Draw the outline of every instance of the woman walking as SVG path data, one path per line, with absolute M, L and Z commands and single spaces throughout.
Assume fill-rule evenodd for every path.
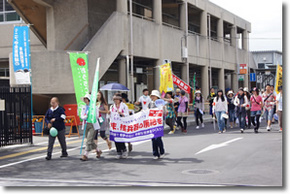
M 167 134 L 174 134 L 175 131 L 174 126 L 175 121 L 175 117 L 174 104 L 173 106 L 174 101 L 172 97 L 172 92 L 167 92 L 165 97 L 164 100 L 165 101 L 167 102 L 165 106 L 165 116 L 166 114 L 165 119 L 166 123 L 170 128 L 170 132 Z
M 234 98 L 234 94 L 232 90 L 230 90 L 229 92 L 228 90 L 227 97 L 228 108 L 229 116 L 230 128 L 232 129 L 234 125 L 235 117 L 235 111 Z
M 54 97 L 53 97 L 50 102 L 51 108 L 47 110 L 47 111 L 45 115 L 45 121 L 49 129 L 53 127 L 57 129 L 58 132 L 57 137 L 62 149 L 62 155 L 59 157 L 66 157 L 68 156 L 66 144 L 65 135 L 65 127 L 64 120 L 66 119 L 65 110 L 61 107 L 59 106 L 59 102 L 58 98 Z M 48 145 L 47 154 L 46 160 L 51 160 L 52 155 L 53 147 L 56 137 L 51 137 L 53 136 L 49 135 L 49 141 Z
M 246 119 L 247 117 L 246 122 L 247 120 L 246 125 L 248 128 L 249 130 L 251 127 L 251 118 L 250 120 L 251 116 L 251 109 L 250 104 L 249 102 L 245 108 L 246 112 Z M 250 101 L 251 95 L 249 92 L 247 87 L 245 87 L 244 90 L 244 94 L 247 98 L 248 102 Z
M 152 138 L 152 142 L 153 156 L 154 156 L 153 159 L 156 159 L 163 158 L 165 155 L 164 145 L 163 144 L 162 137 L 158 137 L 156 138 Z M 149 109 L 156 108 L 158 108 L 157 107 L 155 103 L 156 100 L 160 99 L 160 92 L 157 90 L 152 90 L 152 91 L 150 96 L 151 100 L 148 107 Z
M 87 122 L 88 114 L 90 107 L 90 100 L 91 96 L 90 94 L 86 94 L 82 99 L 85 103 L 86 105 L 82 107 L 81 118 L 83 120 L 86 122 L 86 129 L 85 133 L 86 141 L 86 145 L 85 152 L 79 160 L 86 161 L 88 160 L 89 152 L 95 149 L 97 154 L 100 153 L 94 141 L 95 133 L 96 135 L 96 130 L 100 129 L 99 123 L 98 122 L 94 123 L 91 123 Z M 98 108 L 96 108 L 96 112 L 97 118 L 98 120 L 99 113 Z
M 204 128 L 203 118 L 204 106 L 204 99 L 202 95 L 200 90 L 197 90 L 195 93 L 195 102 L 194 106 L 196 122 L 196 129 L 197 129 L 201 128 L 199 126 L 199 119 L 201 123 L 201 127 Z
M 227 100 L 224 95 L 222 90 L 218 90 L 217 95 L 214 99 L 213 102 L 213 113 L 216 117 L 218 122 L 219 132 L 219 134 L 223 133 L 223 131 L 225 127 L 225 120 L 223 114 L 227 114 L 228 113 L 228 109 Z
M 178 115 L 177 122 L 181 128 L 183 133 L 186 134 L 187 134 L 187 124 L 188 108 L 188 99 L 185 95 L 185 91 L 183 90 L 181 90 L 181 96 L 179 100 Z M 181 119 L 183 119 L 183 123 L 182 125 Z
M 245 107 L 248 105 L 248 101 L 246 96 L 244 94 L 243 88 L 240 88 L 238 94 L 235 98 L 234 103 L 236 107 L 237 105 L 237 116 L 239 120 L 240 129 L 241 133 L 243 133 L 245 129 L 245 124 L 246 111 Z
M 259 90 L 255 87 L 252 91 L 252 95 L 250 99 L 251 105 L 251 120 L 254 127 L 254 132 L 257 133 L 259 128 L 260 122 L 261 111 L 263 106 L 263 102 L 262 98 L 259 94 Z
M 102 92 L 100 90 L 97 95 L 97 105 L 99 112 L 99 118 L 98 120 L 100 125 L 100 129 L 96 131 L 96 133 L 94 139 L 95 144 L 98 145 L 98 138 L 99 132 L 102 139 L 106 141 L 108 146 L 109 150 L 111 149 L 111 143 L 109 139 L 108 138 L 105 133 L 106 133 L 106 129 L 108 128 L 107 116 L 108 110 L 108 106 L 107 102 L 104 97 Z M 100 158 L 100 156 L 102 153 L 102 151 L 98 149 L 97 154 L 97 158 Z
M 120 93 L 116 93 L 113 98 L 114 103 L 110 108 L 109 114 L 112 116 L 115 115 L 120 117 L 124 117 L 129 116 L 129 112 L 128 107 L 125 103 L 122 102 L 122 97 Z M 117 149 L 117 154 L 116 159 L 126 158 L 128 157 L 128 153 L 124 142 L 116 142 L 115 140 L 116 151 Z
M 276 107 L 277 107 L 276 111 L 278 115 L 279 119 L 279 124 L 280 130 L 278 131 L 282 132 L 282 108 L 283 106 L 282 95 L 283 97 L 282 92 L 282 86 L 281 86 L 277 89 L 279 90 L 279 94 L 277 95 L 276 102 Z

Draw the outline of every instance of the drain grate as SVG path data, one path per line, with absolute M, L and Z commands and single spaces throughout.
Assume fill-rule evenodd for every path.
M 214 174 L 219 173 L 219 172 L 215 170 L 203 169 L 192 169 L 190 170 L 186 170 L 182 171 L 183 174 L 194 175 L 201 175 Z

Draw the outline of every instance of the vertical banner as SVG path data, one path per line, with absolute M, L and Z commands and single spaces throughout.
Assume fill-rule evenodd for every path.
M 78 115 L 80 115 L 81 111 L 81 107 L 85 105 L 85 103 L 81 100 L 81 96 L 82 97 L 89 93 L 89 88 L 88 69 L 88 58 L 87 53 L 69 53 L 70 60 L 72 72 L 73 79 L 75 92 L 78 109 Z
M 31 84 L 30 74 L 31 70 L 30 63 L 30 30 L 29 26 L 15 26 L 14 28 L 13 41 L 13 65 L 16 83 L 17 84 Z
M 283 81 L 282 78 L 282 72 L 283 68 L 278 64 L 277 63 L 276 76 L 276 80 L 275 89 L 277 94 L 279 94 L 279 92 L 278 88 L 281 86 L 282 86 Z
M 173 83 L 172 72 L 171 68 L 170 63 L 166 63 L 166 64 L 160 66 L 160 86 L 159 90 L 163 97 L 167 91 L 172 91 L 174 90 Z
M 192 92 L 193 106 L 195 103 L 195 98 L 196 84 L 196 73 L 194 73 L 193 82 L 193 92 Z
M 97 61 L 95 73 L 94 78 L 92 90 L 90 104 L 90 106 L 88 114 L 87 122 L 90 123 L 96 123 L 97 121 L 96 116 L 96 103 L 98 90 L 99 78 L 99 64 L 100 58 L 98 58 Z

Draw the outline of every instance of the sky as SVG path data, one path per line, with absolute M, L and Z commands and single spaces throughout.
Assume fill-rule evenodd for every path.
M 244 19 L 251 23 L 251 30 L 249 43 L 250 51 L 256 51 L 275 50 L 282 51 L 282 0 L 208 0 L 215 4 Z

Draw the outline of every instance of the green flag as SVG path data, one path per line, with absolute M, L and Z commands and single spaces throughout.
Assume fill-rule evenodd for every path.
M 88 58 L 87 53 L 69 53 L 71 66 L 73 79 L 75 92 L 78 109 L 78 115 L 80 115 L 81 111 L 81 107 L 85 105 L 85 103 L 81 100 L 81 96 L 82 97 L 89 93 L 89 88 L 88 69 Z
M 98 90 L 99 76 L 99 62 L 100 58 L 98 58 L 95 72 L 93 85 L 92 90 L 90 104 L 90 106 L 88 114 L 87 122 L 90 123 L 95 123 L 97 122 L 96 117 L 96 103 Z
M 196 83 L 196 73 L 194 73 L 193 82 L 193 106 L 195 103 L 195 97 Z

